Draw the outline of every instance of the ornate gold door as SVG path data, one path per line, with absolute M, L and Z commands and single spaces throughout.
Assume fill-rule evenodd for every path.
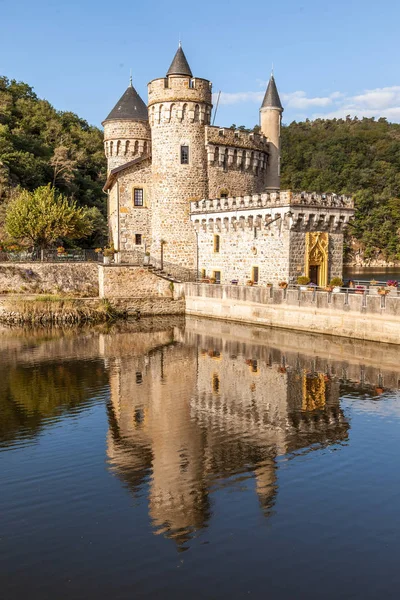
M 329 238 L 327 232 L 306 232 L 305 273 L 310 278 L 310 269 L 312 272 L 311 274 L 317 274 L 317 285 L 324 288 L 327 284 L 328 272 L 328 252 Z

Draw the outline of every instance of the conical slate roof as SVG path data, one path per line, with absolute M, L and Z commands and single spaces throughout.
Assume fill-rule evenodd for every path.
M 192 72 L 182 48 L 180 44 L 178 49 L 170 66 L 167 73 L 167 76 L 174 75 L 179 75 L 192 77 Z
M 284 110 L 280 100 L 275 80 L 273 75 L 271 75 L 267 88 L 263 101 L 261 108 L 278 108 Z
M 105 120 L 106 121 L 116 119 L 130 120 L 147 121 L 148 119 L 148 112 L 147 107 L 131 83 L 130 85 Z

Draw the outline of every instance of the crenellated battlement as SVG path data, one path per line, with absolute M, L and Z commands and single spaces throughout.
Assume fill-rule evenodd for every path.
M 291 206 L 321 209 L 336 209 L 354 211 L 354 201 L 350 196 L 331 194 L 322 194 L 302 192 L 296 193 L 289 191 L 275 192 L 232 198 L 205 199 L 201 201 L 195 201 L 191 202 L 191 215 L 197 214 L 245 210 L 257 208 L 270 208 Z
M 108 164 L 108 172 L 123 164 L 141 156 L 151 153 L 151 135 L 148 121 L 118 120 L 108 120 L 104 124 L 104 149 Z
M 149 109 L 149 119 L 151 127 L 171 123 L 201 123 L 206 125 L 210 122 L 211 114 L 211 106 L 206 105 L 203 103 L 198 103 L 183 101 L 165 102 L 153 104 Z
M 181 77 L 168 77 L 152 80 L 148 85 L 148 106 L 151 107 L 154 103 L 171 102 L 182 102 L 205 103 L 212 107 L 212 85 L 210 81 L 199 78 L 192 78 L 183 76 Z
M 230 128 L 224 128 L 213 126 L 208 126 L 206 129 L 206 143 L 212 145 L 232 146 L 238 148 L 268 152 L 268 140 L 263 134 L 245 132 L 238 130 L 234 130 Z

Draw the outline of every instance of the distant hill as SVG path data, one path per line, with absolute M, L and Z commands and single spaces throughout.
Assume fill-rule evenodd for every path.
M 348 243 L 353 250 L 361 248 L 366 259 L 380 256 L 387 260 L 400 260 L 400 124 L 389 123 L 383 118 L 376 120 L 370 118 L 356 119 L 341 119 L 308 121 L 290 124 L 282 127 L 282 167 L 281 188 L 285 189 L 343 193 L 354 195 L 356 203 L 356 216 L 354 224 L 348 231 L 355 237 Z

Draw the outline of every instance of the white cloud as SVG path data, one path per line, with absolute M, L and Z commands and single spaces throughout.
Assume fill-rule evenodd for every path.
M 261 104 L 264 94 L 263 92 L 243 92 L 233 93 L 221 92 L 220 101 L 219 101 L 221 105 L 229 105 L 241 103 L 253 102 Z M 218 97 L 218 93 L 213 93 L 213 103 L 216 104 Z
M 332 95 L 324 97 L 320 97 L 308 98 L 305 91 L 297 91 L 287 94 L 282 94 L 282 99 L 283 103 L 286 108 L 301 109 L 306 109 L 310 107 L 317 106 L 327 106 L 331 105 L 334 99 L 338 97 L 336 92 Z
M 400 122 L 400 86 L 386 87 L 366 90 L 361 93 L 351 96 L 345 93 L 338 91 L 322 96 L 308 97 L 305 91 L 300 90 L 288 93 L 282 93 L 281 98 L 287 115 L 290 119 L 319 118 L 338 118 L 347 116 L 368 117 L 385 117 L 390 121 Z M 248 91 L 244 92 L 221 92 L 220 105 L 229 105 L 251 103 L 260 105 L 264 95 L 264 91 Z M 218 94 L 213 94 L 214 105 L 216 103 Z M 261 82 L 264 89 L 267 82 Z M 312 109 L 320 111 L 312 113 Z
M 374 118 L 385 117 L 391 121 L 400 122 L 400 86 L 391 86 L 393 87 L 378 88 L 366 91 L 361 94 L 353 96 L 344 96 L 338 99 L 333 110 L 327 112 L 312 115 L 313 118 L 338 118 L 347 116 L 347 115 L 360 117 L 376 117 Z

